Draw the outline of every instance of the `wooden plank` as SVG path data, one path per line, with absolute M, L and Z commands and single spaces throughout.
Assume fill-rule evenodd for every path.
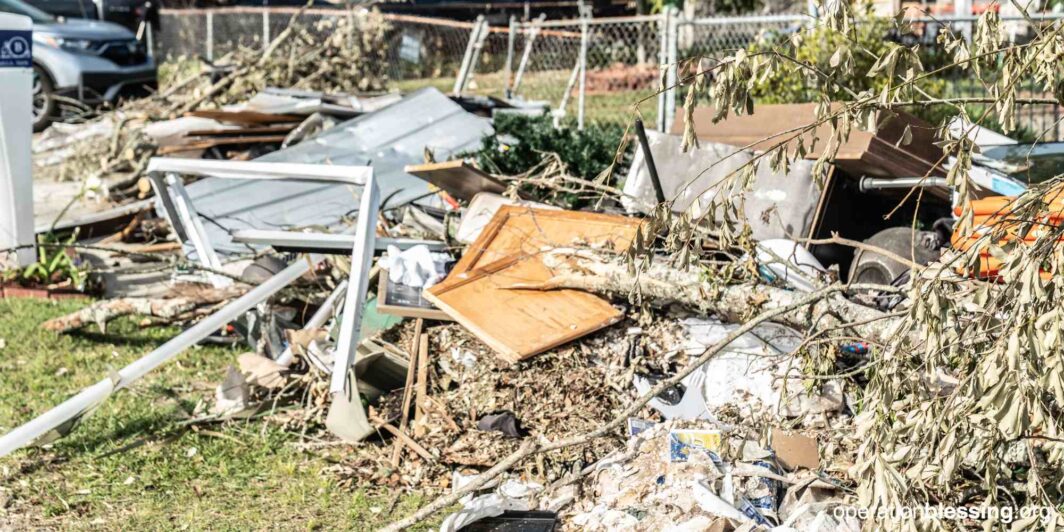
M 416 437 L 422 437 L 425 433 L 425 418 L 427 409 L 425 404 L 428 396 L 428 371 L 429 363 L 428 359 L 429 343 L 429 333 L 426 331 L 420 335 L 419 341 L 417 365 L 417 372 L 414 403 L 415 407 L 414 433 Z
M 287 135 L 263 135 L 261 136 L 231 137 L 219 137 L 196 139 L 187 139 L 184 143 L 160 147 L 158 150 L 158 155 L 164 155 L 189 151 L 208 149 L 212 147 L 227 145 L 236 145 L 270 143 L 279 143 L 284 141 Z
M 592 213 L 543 210 L 519 206 L 504 206 L 499 212 L 451 273 L 444 281 L 424 292 L 424 296 L 469 330 L 507 361 L 516 362 L 583 336 L 621 320 L 622 313 L 607 301 L 592 294 L 575 290 L 546 291 L 510 289 L 513 284 L 543 282 L 554 276 L 538 255 L 544 248 L 589 245 L 625 251 L 632 243 L 642 222 L 636 219 Z
M 478 192 L 488 192 L 500 194 L 506 191 L 506 185 L 488 174 L 467 164 L 462 160 L 455 160 L 439 163 L 432 163 L 416 165 L 407 165 L 403 171 L 423 179 L 442 189 L 455 198 L 466 201 L 471 200 Z
M 400 428 L 405 427 L 409 418 L 409 410 L 414 390 L 414 383 L 420 340 L 422 334 L 423 320 L 419 318 L 416 320 L 414 334 L 409 352 L 409 361 L 403 395 Z M 402 447 L 397 440 L 394 447 L 391 462 L 393 468 L 398 467 L 401 457 Z
M 198 110 L 186 113 L 186 116 L 192 116 L 213 119 L 222 122 L 250 126 L 283 123 L 299 123 L 305 118 L 297 115 L 276 114 L 253 111 Z
M 637 219 L 605 214 L 558 210 L 549 210 L 517 205 L 507 205 L 501 207 L 476 240 L 466 248 L 465 253 L 452 270 L 445 283 L 461 273 L 513 256 L 531 256 L 539 253 L 545 248 L 558 248 L 590 245 L 601 248 L 611 248 L 619 252 L 627 250 L 642 223 Z
M 277 133 L 287 133 L 293 130 L 299 125 L 295 123 L 281 123 L 272 125 L 240 128 L 232 128 L 193 130 L 186 133 L 185 137 L 197 137 L 201 136 L 214 137 L 219 136 L 224 137 L 254 135 Z

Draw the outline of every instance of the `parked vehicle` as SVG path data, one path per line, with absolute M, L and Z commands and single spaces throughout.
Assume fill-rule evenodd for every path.
M 157 68 L 146 48 L 131 31 L 114 23 L 90 20 L 57 18 L 19 0 L 0 0 L 0 11 L 28 16 L 33 20 L 34 104 L 34 131 L 43 130 L 56 116 L 58 109 L 56 96 L 66 96 L 91 105 L 107 102 L 112 103 L 122 97 L 143 94 L 157 86 Z
M 26 3 L 56 17 L 71 19 L 85 19 L 112 22 L 123 26 L 136 33 L 140 30 L 141 23 L 146 20 L 157 30 L 159 25 L 158 0 L 154 2 L 150 0 L 25 0 Z

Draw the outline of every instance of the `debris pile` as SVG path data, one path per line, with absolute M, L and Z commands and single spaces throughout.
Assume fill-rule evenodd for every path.
M 124 228 L 103 242 L 168 244 L 165 253 L 134 251 L 104 279 L 109 297 L 41 325 L 60 334 L 134 313 L 151 323 L 190 324 L 180 335 L 0 440 L 0 454 L 63 434 L 106 398 L 201 340 L 227 341 L 243 347 L 194 422 L 211 423 L 252 416 L 291 428 L 306 444 L 347 442 L 333 472 L 352 486 L 417 490 L 441 497 L 393 526 L 401 529 L 457 504 L 463 509 L 444 518 L 443 530 L 523 524 L 567 529 L 788 530 L 856 530 L 879 525 L 944 526 L 939 518 L 869 517 L 867 509 L 945 505 L 968 508 L 1045 502 L 1059 495 L 1059 409 L 1064 400 L 1064 370 L 1059 345 L 1060 205 L 1051 186 L 1033 187 L 1018 198 L 993 200 L 1011 214 L 1044 223 L 995 223 L 994 213 L 980 210 L 981 231 L 969 235 L 943 174 L 952 172 L 928 125 L 901 112 L 883 116 L 877 131 L 852 131 L 842 143 L 828 123 L 844 104 L 767 108 L 777 121 L 692 108 L 671 134 L 643 131 L 641 121 L 605 167 L 571 176 L 570 164 L 598 159 L 553 153 L 509 176 L 476 163 L 501 145 L 494 118 L 539 112 L 516 100 L 481 106 L 428 88 L 408 94 L 352 94 L 378 88 L 379 72 L 345 64 L 348 52 L 371 64 L 373 34 L 341 26 L 317 49 L 293 26 L 254 59 L 236 57 L 231 70 L 147 120 L 122 109 L 81 130 L 51 133 L 41 163 L 72 169 L 89 143 L 105 145 L 104 170 L 123 168 L 129 180 L 111 191 L 141 203 Z M 927 188 L 904 227 L 889 226 L 901 189 Z M 1019 184 L 991 164 L 979 167 L 991 183 Z M 125 251 L 90 241 L 107 265 Z M 139 290 L 145 263 L 155 268 L 151 291 Z M 314 80 L 323 82 L 319 92 L 295 90 Z M 285 72 L 275 62 L 301 66 Z

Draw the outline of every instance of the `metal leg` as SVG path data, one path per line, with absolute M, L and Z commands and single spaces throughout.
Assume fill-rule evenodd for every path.
M 205 230 L 188 194 L 184 187 L 180 177 L 175 174 L 168 174 L 166 178 L 168 187 L 172 191 L 177 213 L 197 254 L 200 262 L 205 266 L 214 270 L 222 270 L 222 263 L 210 243 Z M 219 289 L 232 285 L 232 279 L 212 272 L 207 272 L 212 285 Z
M 354 362 L 361 322 L 363 305 L 368 291 L 369 273 L 372 263 L 379 204 L 379 190 L 372 176 L 364 189 L 361 199 L 355 234 L 356 238 L 352 251 L 351 268 L 348 288 L 344 302 L 340 333 L 336 346 L 334 367 L 331 378 L 330 393 L 335 394 L 343 393 L 347 384 L 348 370 Z

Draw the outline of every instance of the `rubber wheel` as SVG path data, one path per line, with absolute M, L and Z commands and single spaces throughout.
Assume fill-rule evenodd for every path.
M 42 131 L 50 125 L 56 113 L 57 104 L 54 96 L 54 85 L 49 75 L 40 66 L 33 66 L 33 131 L 38 132 Z

